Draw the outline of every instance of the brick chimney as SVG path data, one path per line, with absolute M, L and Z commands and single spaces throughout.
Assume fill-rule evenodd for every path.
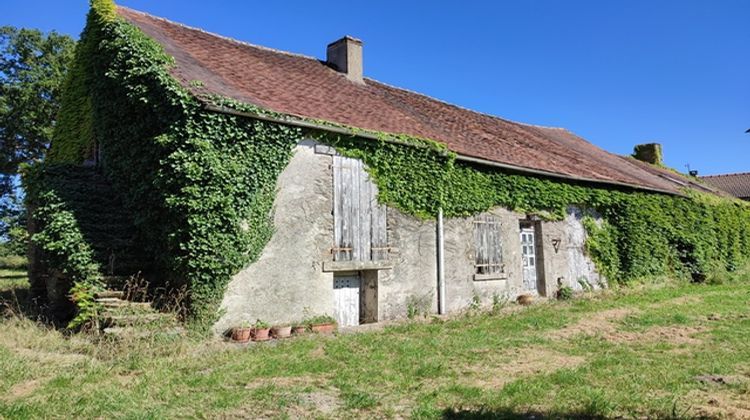
M 662 148 L 661 144 L 657 143 L 648 143 L 634 146 L 634 151 L 632 156 L 636 159 L 654 165 L 663 166 L 663 159 Z
M 327 46 L 327 64 L 334 69 L 345 74 L 349 80 L 359 83 L 364 83 L 363 76 L 362 41 L 349 36 L 345 36 Z

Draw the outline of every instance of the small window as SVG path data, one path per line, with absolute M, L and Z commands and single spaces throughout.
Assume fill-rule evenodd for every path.
M 475 273 L 482 275 L 496 275 L 504 273 L 504 267 L 502 259 L 502 252 L 500 234 L 501 225 L 499 219 L 493 216 L 481 216 L 474 221 L 475 253 Z

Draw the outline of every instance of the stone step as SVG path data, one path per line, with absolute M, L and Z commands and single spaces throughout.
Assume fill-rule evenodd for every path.
M 130 326 L 150 324 L 161 322 L 168 323 L 175 322 L 174 316 L 170 314 L 154 312 L 155 313 L 132 314 L 104 315 L 105 324 L 112 326 Z
M 105 291 L 96 293 L 94 298 L 100 299 L 104 298 L 108 298 L 123 299 L 124 297 L 124 293 L 123 291 L 115 290 L 107 290 Z
M 122 308 L 145 309 L 152 309 L 151 302 L 134 302 L 120 299 L 116 298 L 99 298 L 95 300 L 106 308 Z

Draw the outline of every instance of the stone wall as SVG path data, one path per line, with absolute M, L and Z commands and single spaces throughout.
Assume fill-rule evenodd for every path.
M 407 308 L 410 303 L 417 306 L 421 311 L 437 312 L 437 250 L 436 225 L 434 221 L 423 221 L 404 214 L 392 208 L 388 208 L 387 213 L 388 237 L 390 245 L 396 250 L 388 256 L 393 262 L 393 268 L 389 270 L 380 270 L 379 275 L 379 307 L 380 319 L 391 319 L 403 317 L 407 314 Z

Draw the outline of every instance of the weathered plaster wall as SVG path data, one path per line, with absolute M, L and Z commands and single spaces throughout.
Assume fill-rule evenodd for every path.
M 332 157 L 327 154 L 316 154 L 314 141 L 305 141 L 298 144 L 291 162 L 278 179 L 278 192 L 274 204 L 274 223 L 276 231 L 257 262 L 237 274 L 229 285 L 221 306 L 224 313 L 214 329 L 219 333 L 243 322 L 253 322 L 258 319 L 273 323 L 294 322 L 313 315 L 333 314 L 333 273 L 323 271 L 323 263 L 333 261 L 330 251 L 333 241 L 333 191 L 331 167 Z M 387 215 L 388 241 L 393 250 L 389 255 L 392 269 L 362 272 L 367 302 L 377 302 L 376 307 L 361 308 L 363 318 L 380 320 L 406 317 L 409 306 L 413 306 L 420 312 L 437 313 L 436 221 L 421 221 L 389 207 Z M 528 292 L 523 289 L 520 235 L 520 220 L 527 220 L 526 215 L 501 208 L 496 208 L 486 212 L 500 219 L 502 253 L 505 272 L 502 278 L 475 280 L 474 217 L 448 219 L 444 220 L 446 300 L 446 309 L 450 312 L 466 310 L 477 296 L 483 306 L 491 305 L 494 297 L 513 299 L 519 294 Z M 599 285 L 601 280 L 591 261 L 584 253 L 585 232 L 581 222 L 584 213 L 572 207 L 563 222 L 537 222 L 537 247 L 542 252 L 537 261 L 544 269 L 544 275 L 539 275 L 540 294 L 554 298 L 559 282 L 580 291 L 579 279 L 585 279 L 589 284 Z
M 323 272 L 323 263 L 333 261 L 330 252 L 333 241 L 333 191 L 331 167 L 332 157 L 326 154 L 315 154 L 315 142 L 306 141 L 299 144 L 290 163 L 279 177 L 274 205 L 274 224 L 276 231 L 257 262 L 237 274 L 229 284 L 221 306 L 222 316 L 214 328 L 218 334 L 243 322 L 253 322 L 258 319 L 274 323 L 294 322 L 313 315 L 333 314 L 333 272 Z M 428 312 L 436 312 L 436 234 L 434 222 L 422 221 L 389 208 L 387 219 L 389 243 L 395 251 L 388 256 L 393 262 L 393 269 L 367 272 L 365 278 L 367 301 L 377 301 L 377 308 L 363 308 L 362 314 L 368 317 L 375 315 L 379 320 L 406 317 L 408 302 L 416 302 Z M 373 291 L 373 278 L 376 284 Z
M 388 236 L 390 245 L 397 251 L 390 254 L 390 259 L 395 263 L 392 270 L 379 271 L 379 305 L 380 319 L 389 319 L 405 317 L 409 303 L 417 306 L 420 311 L 437 312 L 436 225 L 434 221 L 422 221 L 402 213 L 397 210 L 389 208 L 387 215 Z
M 570 207 L 564 220 L 555 222 L 542 222 L 544 265 L 546 275 L 546 295 L 554 298 L 559 285 L 568 286 L 577 291 L 584 290 L 581 281 L 588 283 L 592 288 L 598 288 L 606 282 L 599 274 L 590 258 L 585 253 L 585 230 L 581 221 L 585 213 L 578 208 Z M 598 218 L 593 212 L 591 216 Z
M 567 261 L 569 242 L 567 232 L 567 224 L 563 221 L 557 221 L 553 222 L 541 222 L 540 225 L 541 234 L 538 238 L 538 244 L 541 245 L 543 258 L 540 261 L 544 270 L 545 276 L 544 295 L 548 297 L 554 297 L 559 286 L 568 284 L 568 259 Z M 572 250 L 569 252 L 576 252 Z
M 503 261 L 505 265 L 505 278 L 482 280 L 474 280 L 474 261 L 476 249 L 474 243 L 474 217 L 447 219 L 444 223 L 445 244 L 446 308 L 449 312 L 465 310 L 477 296 L 482 306 L 491 306 L 494 296 L 503 299 L 514 299 L 521 293 L 538 293 L 523 289 L 523 273 L 520 237 L 520 222 L 527 219 L 526 215 L 501 208 L 495 208 L 484 214 L 492 215 L 499 219 L 501 224 L 501 241 Z M 583 289 L 578 279 L 585 279 L 593 287 L 600 287 L 604 280 L 600 277 L 589 257 L 585 255 L 585 233 L 581 220 L 584 214 L 580 209 L 571 208 L 563 221 L 553 222 L 542 221 L 534 222 L 537 226 L 536 234 L 538 250 L 542 250 L 538 257 L 538 262 L 543 268 L 543 272 L 538 273 L 539 294 L 548 297 L 554 297 L 558 288 L 558 281 L 577 290 Z
M 503 263 L 505 267 L 505 275 L 501 278 L 478 281 L 474 279 L 475 270 L 474 217 L 448 219 L 444 221 L 446 294 L 446 311 L 451 312 L 463 310 L 471 305 L 475 296 L 479 297 L 482 306 L 491 304 L 494 295 L 503 298 L 513 298 L 521 291 L 522 283 L 522 274 L 521 249 L 519 233 L 519 220 L 524 216 L 502 208 L 496 208 L 486 213 L 497 217 L 501 224 L 501 246 Z
M 332 215 L 332 180 L 330 155 L 315 155 L 313 141 L 303 141 L 296 147 L 293 158 L 278 179 L 273 218 L 276 231 L 257 261 L 236 275 L 229 284 L 221 305 L 222 316 L 213 329 L 219 333 L 244 321 L 253 322 L 257 319 L 276 323 L 297 321 L 305 315 L 333 314 L 333 274 L 322 272 L 322 264 L 332 245 L 333 220 Z
M 602 217 L 590 211 L 585 212 L 577 208 L 570 208 L 567 216 L 565 220 L 568 246 L 567 248 L 568 274 L 569 285 L 575 290 L 583 290 L 582 282 L 588 283 L 594 289 L 606 287 L 606 279 L 600 275 L 591 259 L 585 253 L 585 244 L 586 234 L 582 222 L 582 218 L 586 215 L 592 216 L 595 220 L 600 221 Z

